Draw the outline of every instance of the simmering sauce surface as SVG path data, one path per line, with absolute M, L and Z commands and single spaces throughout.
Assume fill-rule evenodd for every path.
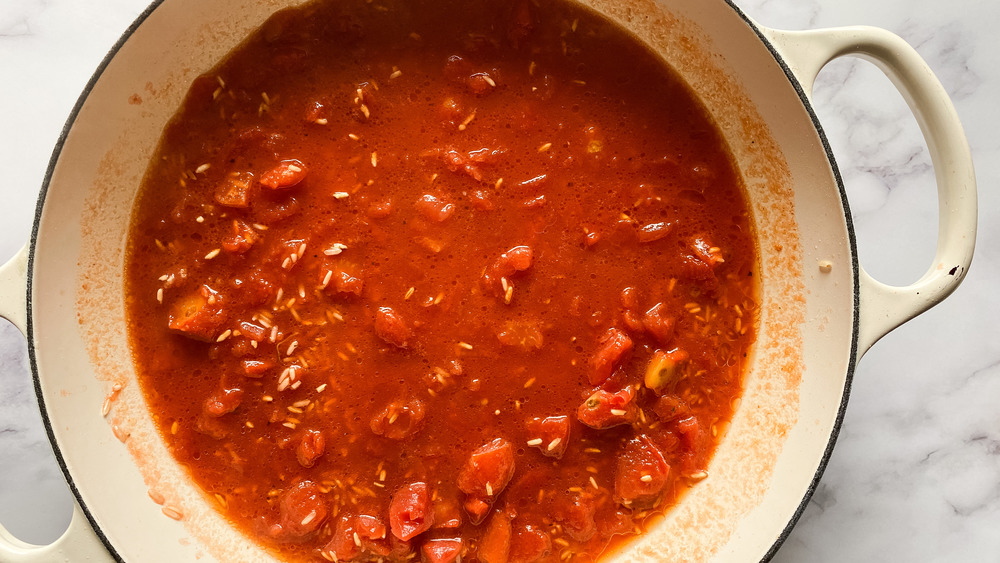
M 715 126 L 684 83 L 643 47 L 590 13 L 558 2 L 344 0 L 316 3 L 278 13 L 212 72 L 195 80 L 182 108 L 167 128 L 141 188 L 128 244 L 127 303 L 134 359 L 146 398 L 171 452 L 228 520 L 280 556 L 295 561 L 396 560 L 513 562 L 591 560 L 641 533 L 648 518 L 669 509 L 687 489 L 708 478 L 707 465 L 741 392 L 743 364 L 755 335 L 754 237 L 738 175 Z

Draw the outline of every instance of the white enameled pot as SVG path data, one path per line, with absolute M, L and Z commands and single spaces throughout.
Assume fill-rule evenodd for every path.
M 727 0 L 582 0 L 646 41 L 693 86 L 717 121 L 738 162 L 752 208 L 760 250 L 761 305 L 757 344 L 748 369 L 745 394 L 704 480 L 649 533 L 614 556 L 615 561 L 756 561 L 769 559 L 795 523 L 826 465 L 844 412 L 854 367 L 866 350 L 888 331 L 946 298 L 963 280 L 971 261 L 976 233 L 976 189 L 971 157 L 958 118 L 941 85 L 912 48 L 891 33 L 873 28 L 846 28 L 805 32 L 784 32 L 760 27 Z M 55 149 L 39 200 L 32 238 L 21 253 L 0 269 L 0 313 L 26 334 L 36 390 L 45 426 L 78 505 L 68 532 L 51 546 L 23 545 L 0 528 L 0 562 L 81 561 L 268 561 L 273 557 L 230 528 L 169 455 L 153 425 L 137 383 L 128 348 L 122 284 L 125 239 L 135 194 L 164 125 L 177 109 L 191 80 L 209 69 L 270 14 L 296 0 L 158 0 L 144 12 L 107 57 L 80 98 Z M 886 73 L 909 103 L 927 140 L 938 183 L 940 209 L 938 251 L 927 273 L 909 287 L 889 287 L 874 280 L 859 266 L 850 212 L 836 165 L 810 105 L 811 86 L 821 67 L 845 54 L 868 58 Z

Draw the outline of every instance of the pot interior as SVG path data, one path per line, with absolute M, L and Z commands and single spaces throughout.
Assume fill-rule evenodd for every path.
M 627 545 L 615 560 L 742 561 L 764 558 L 796 516 L 822 468 L 838 424 L 854 357 L 856 264 L 842 189 L 807 101 L 752 26 L 738 10 L 723 0 L 618 1 L 588 0 L 584 3 L 620 24 L 649 45 L 692 86 L 716 120 L 741 170 L 759 239 L 761 307 L 757 344 L 747 372 L 743 399 L 703 481 L 642 539 Z M 179 106 L 192 79 L 209 69 L 273 12 L 296 2 L 268 1 L 248 4 L 234 0 L 167 0 L 151 7 L 96 76 L 71 119 L 40 200 L 30 273 L 29 349 L 46 420 L 59 459 L 82 506 L 118 556 L 127 560 L 268 560 L 272 557 L 232 529 L 188 479 L 160 439 L 135 378 L 128 344 L 122 285 L 125 242 L 135 195 L 163 128 Z M 102 407 L 112 393 L 111 412 L 103 418 Z M 821 272 L 820 261 L 830 261 L 832 269 Z

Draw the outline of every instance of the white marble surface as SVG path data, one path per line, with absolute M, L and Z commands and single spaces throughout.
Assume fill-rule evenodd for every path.
M 987 0 L 737 0 L 747 13 L 765 25 L 795 29 L 857 24 L 879 25 L 905 37 L 927 59 L 953 98 L 967 130 L 977 166 L 980 191 L 980 230 L 977 255 L 966 284 L 942 305 L 886 337 L 861 362 L 841 437 L 821 484 L 807 511 L 774 560 L 779 562 L 904 561 L 1000 561 L 1000 332 L 997 328 L 1000 270 L 1000 197 L 995 187 L 1000 177 L 1000 62 L 1000 2 Z M 145 0 L 0 0 L 0 260 L 13 255 L 29 236 L 35 201 L 54 143 L 77 96 L 106 52 L 145 5 Z M 855 219 L 863 265 L 882 281 L 904 284 L 918 277 L 933 256 L 936 214 L 933 174 L 917 125 L 887 80 L 865 63 L 838 60 L 822 72 L 816 90 L 816 106 L 844 172 Z M 5 322 L 0 329 L 0 521 L 22 539 L 40 544 L 55 539 L 68 523 L 71 500 L 44 434 L 30 382 L 24 339 Z

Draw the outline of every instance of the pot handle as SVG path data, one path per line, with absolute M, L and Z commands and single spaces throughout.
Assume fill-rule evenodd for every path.
M 74 505 L 74 512 L 69 527 L 60 538 L 50 545 L 40 546 L 25 543 L 14 537 L 0 525 L 0 563 L 49 563 L 57 561 L 99 563 L 114 561 L 112 557 L 89 523 L 79 506 Z
M 0 317 L 9 320 L 22 334 L 27 335 L 27 279 L 28 259 L 31 247 L 27 244 L 6 263 L 0 266 Z
M 58 561 L 103 562 L 112 560 L 109 553 L 93 529 L 79 506 L 74 504 L 74 512 L 69 527 L 59 539 L 47 546 L 37 546 L 20 541 L 0 525 L 0 563 L 37 563 Z M 23 334 L 27 335 L 27 275 L 30 246 L 26 245 L 13 257 L 0 267 L 0 316 L 8 320 L 20 330 Z
M 900 37 L 886 30 L 870 27 L 846 27 L 811 31 L 785 31 L 760 28 L 777 49 L 810 98 L 817 74 L 830 61 L 843 56 L 857 56 L 873 63 L 888 77 L 903 96 L 917 120 L 929 149 L 936 176 L 939 206 L 939 227 L 936 254 L 933 264 L 919 280 L 906 287 L 889 286 L 874 279 L 862 267 L 859 272 L 860 298 L 859 357 L 887 333 L 942 301 L 958 287 L 966 275 L 974 252 L 977 226 L 977 205 L 976 182 L 970 149 L 956 111 L 945 89 L 916 50 Z

